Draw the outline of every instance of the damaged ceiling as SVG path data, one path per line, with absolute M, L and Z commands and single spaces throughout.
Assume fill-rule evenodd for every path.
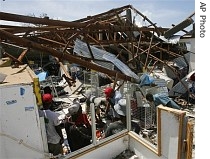
M 149 65 L 153 67 L 167 65 L 167 62 L 179 57 L 183 57 L 188 51 L 179 45 L 170 41 L 171 37 L 178 32 L 182 31 L 187 34 L 194 36 L 194 27 L 192 27 L 192 31 L 189 32 L 184 29 L 189 26 L 194 26 L 193 13 L 189 17 L 185 17 L 183 22 L 170 28 L 159 27 L 139 11 L 130 5 L 112 9 L 106 12 L 74 21 L 68 21 L 54 20 L 47 17 L 40 18 L 9 13 L 0 12 L 0 20 L 23 23 L 23 26 L 7 25 L 0 25 L 0 41 L 4 50 L 3 55 L 4 57 L 9 56 L 15 62 L 19 64 L 23 63 L 23 58 L 30 52 L 39 57 L 39 52 L 56 57 L 62 63 L 65 59 L 71 63 L 75 63 L 84 67 L 104 73 L 111 77 L 116 77 L 127 81 L 131 81 L 136 78 L 135 75 L 127 74 L 119 70 L 113 69 L 101 63 L 111 63 L 106 57 L 105 59 L 103 53 L 111 53 L 113 57 L 118 59 L 129 68 L 127 68 L 130 72 L 139 73 L 143 72 L 144 69 L 150 69 Z M 86 54 L 77 48 L 75 47 L 78 40 L 86 45 Z M 10 46 L 15 46 L 20 50 L 17 55 L 6 49 Z M 136 24 L 137 18 L 141 22 L 140 26 Z

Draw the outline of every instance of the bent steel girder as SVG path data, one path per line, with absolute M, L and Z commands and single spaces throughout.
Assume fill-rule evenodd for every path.
M 3 28 L 9 31 L 9 30 L 14 33 L 18 33 L 17 31 L 21 31 L 19 33 L 25 33 L 25 37 L 26 35 L 35 36 L 42 36 L 43 39 L 50 39 L 58 42 L 62 42 L 55 38 L 55 36 L 52 36 L 52 33 L 57 33 L 55 34 L 60 35 L 65 32 L 65 36 L 64 34 L 62 35 L 62 39 L 66 39 L 64 40 L 67 41 L 69 35 L 70 37 L 73 33 L 77 32 L 89 34 L 92 33 L 99 33 L 103 31 L 109 34 L 113 34 L 117 32 L 122 32 L 120 33 L 126 32 L 130 34 L 131 32 L 136 31 L 151 31 L 151 28 L 146 28 L 144 27 L 140 28 L 133 25 L 134 26 L 127 26 L 123 24 L 121 24 L 124 17 L 120 14 L 125 11 L 134 8 L 130 5 L 125 5 L 127 6 L 119 7 L 121 8 L 112 9 L 106 12 L 96 15 L 85 18 L 75 21 L 70 22 L 68 21 L 53 20 L 48 18 L 39 18 L 8 13 L 6 13 L 0 12 L 0 19 L 3 20 L 10 21 L 27 23 L 41 26 L 42 27 L 36 27 L 26 28 L 25 32 L 23 27 L 17 27 L 17 29 L 13 28 Z M 84 29 L 88 26 L 89 24 L 88 29 Z M 124 20 L 124 24 L 125 22 L 127 20 Z M 118 42 L 117 40 L 114 42 Z M 29 33 L 32 32 L 32 34 Z M 90 44 L 92 44 L 91 41 Z M 121 22 L 118 21 L 120 20 Z
M 131 66 L 131 64 L 135 67 L 136 62 L 146 65 L 147 63 L 144 59 L 144 55 L 148 54 L 150 59 L 157 61 L 157 59 L 149 54 L 155 55 L 158 50 L 161 54 L 160 60 L 164 59 L 175 58 L 181 56 L 179 51 L 175 52 L 170 51 L 175 46 L 165 43 L 163 47 L 162 40 L 158 37 L 154 37 L 152 33 L 156 33 L 159 35 L 163 35 L 170 29 L 168 28 L 157 27 L 155 23 L 154 23 L 143 14 L 130 5 L 127 5 L 119 8 L 115 8 L 103 13 L 72 21 L 63 21 L 46 18 L 40 18 L 7 13 L 0 12 L 0 20 L 26 23 L 30 26 L 18 26 L 0 25 L 1 35 L 11 33 L 6 36 L 0 36 L 0 41 L 22 46 L 29 46 L 32 44 L 31 48 L 48 52 L 62 60 L 59 50 L 63 50 L 64 48 L 69 61 L 80 64 L 81 65 L 99 71 L 101 68 L 103 73 L 107 72 L 108 75 L 115 76 L 116 72 L 111 72 L 92 63 L 83 59 L 83 58 L 73 55 L 74 42 L 77 38 L 83 40 L 89 45 L 97 47 L 116 55 L 121 60 L 126 57 L 125 63 Z M 136 15 L 140 17 L 149 24 L 141 27 L 135 25 L 132 20 L 130 13 L 132 10 Z M 126 77 L 119 75 L 119 78 L 128 78 Z M 140 34 L 134 36 L 134 32 Z M 22 39 L 26 43 L 20 43 Z M 17 38 L 21 38 L 18 41 Z M 12 38 L 11 34 L 14 35 Z
M 58 51 L 51 48 L 46 47 L 34 42 L 17 36 L 3 30 L 0 30 L 0 35 L 3 36 L 7 37 L 9 40 L 14 41 L 18 44 L 23 46 L 25 47 L 32 48 L 36 50 L 42 51 L 48 53 L 49 53 L 53 56 L 57 57 L 59 59 L 64 59 L 70 62 L 78 64 L 87 68 L 89 68 L 106 74 L 113 77 L 113 76 L 115 77 L 118 72 L 118 78 L 122 79 L 126 81 L 128 81 L 135 80 L 117 71 L 107 69 L 100 66 L 94 64 L 88 61 L 82 59 L 74 55 L 68 54 L 63 54 Z

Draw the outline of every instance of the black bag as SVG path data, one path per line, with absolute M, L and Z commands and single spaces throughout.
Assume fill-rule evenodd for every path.
M 73 124 L 67 123 L 66 122 L 65 128 L 67 136 L 67 138 L 70 148 L 72 152 L 77 150 L 90 144 L 91 144 L 92 134 L 91 127 L 89 128 L 85 128 L 87 127 L 80 125 L 82 126 L 71 125 Z

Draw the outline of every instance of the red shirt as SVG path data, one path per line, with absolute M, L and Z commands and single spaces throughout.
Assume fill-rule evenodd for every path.
M 79 115 L 75 122 L 75 125 L 83 125 L 83 124 L 87 126 L 85 127 L 90 127 L 91 125 L 87 117 L 87 114 L 83 114 L 83 113 Z

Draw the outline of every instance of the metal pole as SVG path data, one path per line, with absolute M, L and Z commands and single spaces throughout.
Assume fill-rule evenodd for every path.
M 131 105 L 130 96 L 132 95 L 128 94 L 126 96 L 126 116 L 127 128 L 129 132 L 131 129 Z
M 91 117 L 92 131 L 92 141 L 93 145 L 96 145 L 96 141 L 97 143 L 96 138 L 96 131 L 95 116 L 95 107 L 94 103 L 91 103 L 90 105 L 91 113 Z

